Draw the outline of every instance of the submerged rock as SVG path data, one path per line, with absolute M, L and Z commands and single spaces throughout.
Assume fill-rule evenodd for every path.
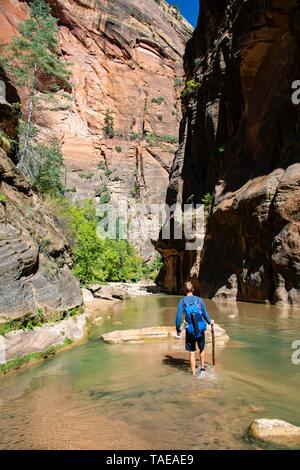
M 124 342 L 131 342 L 129 343 L 150 339 L 158 339 L 165 338 L 175 340 L 174 333 L 175 335 L 175 328 L 172 326 L 159 326 L 155 327 L 150 327 L 138 329 L 126 330 L 118 330 L 108 333 L 102 335 L 101 338 L 104 342 L 111 344 L 118 344 Z M 224 345 L 229 339 L 228 335 L 226 334 L 225 330 L 218 325 L 215 325 L 215 340 L 217 345 Z M 211 344 L 211 332 L 209 328 L 206 333 L 206 342 Z M 183 339 L 183 335 L 181 339 Z
M 256 419 L 250 426 L 248 430 L 248 436 L 251 438 L 263 441 L 267 443 L 273 444 L 281 446 L 296 448 L 300 448 L 300 427 L 295 426 L 287 422 L 281 420 L 275 419 Z

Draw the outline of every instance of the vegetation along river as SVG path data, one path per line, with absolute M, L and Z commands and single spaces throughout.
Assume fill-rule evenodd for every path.
M 0 379 L 0 449 L 85 449 L 113 448 L 134 449 L 229 449 L 266 448 L 263 444 L 248 442 L 244 435 L 248 426 L 256 418 L 279 418 L 300 426 L 300 367 L 292 364 L 292 343 L 300 337 L 300 309 L 253 304 L 218 304 L 206 300 L 210 315 L 225 328 L 231 339 L 224 349 L 217 351 L 217 363 L 215 369 L 209 368 L 206 379 L 192 379 L 181 342 L 161 340 L 137 344 L 108 345 L 99 340 L 100 334 L 116 329 L 124 329 L 173 324 L 178 296 L 153 295 L 127 301 L 111 307 L 110 317 L 93 326 L 88 341 L 79 347 L 16 374 Z M 114 322 L 122 322 L 118 327 Z

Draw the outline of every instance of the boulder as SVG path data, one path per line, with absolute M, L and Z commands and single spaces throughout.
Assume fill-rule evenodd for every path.
M 38 195 L 34 192 L 4 151 L 0 147 L 0 169 L 1 193 L 5 202 L 0 204 L 0 320 L 8 321 L 18 319 L 29 314 L 34 315 L 38 309 L 42 309 L 46 312 L 63 311 L 82 305 L 82 299 L 78 282 L 73 275 L 70 269 L 71 262 L 69 245 L 61 228 L 52 217 L 48 207 Z
M 111 294 L 113 298 L 121 300 L 125 300 L 129 298 L 128 290 L 120 287 L 113 287 L 111 290 Z
M 82 296 L 85 303 L 88 302 L 90 302 L 94 300 L 94 297 L 91 291 L 85 288 L 83 288 L 82 291 Z
M 124 300 L 133 297 L 149 295 L 151 294 L 144 289 L 146 288 L 142 285 L 131 283 L 111 283 L 101 286 L 94 286 L 90 289 L 93 293 L 95 298 L 101 298 L 111 300 L 116 299 L 120 300 Z
M 100 284 L 95 284 L 93 285 L 89 287 L 88 286 L 88 290 L 92 292 L 94 295 L 94 293 L 99 291 L 103 286 Z
M 266 443 L 273 444 L 277 446 L 282 446 L 292 448 L 300 448 L 300 428 L 287 422 L 277 419 L 256 419 L 250 426 L 248 430 L 248 435 L 250 438 L 266 442 Z
M 98 298 L 108 300 L 113 300 L 112 294 L 111 290 L 109 286 L 101 286 L 101 288 L 93 292 L 95 298 Z

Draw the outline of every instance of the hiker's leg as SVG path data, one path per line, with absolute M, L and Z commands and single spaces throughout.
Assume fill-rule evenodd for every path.
M 189 352 L 189 357 L 192 373 L 192 375 L 196 375 L 196 363 L 195 352 Z
M 193 375 L 196 375 L 196 360 L 195 356 L 196 348 L 196 341 L 194 335 L 192 335 L 188 333 L 186 333 L 186 351 L 189 352 L 189 359 L 192 372 Z
M 198 342 L 199 352 L 200 365 L 201 369 L 205 369 L 205 361 L 206 357 L 205 350 L 205 334 L 203 331 L 203 336 L 200 338 Z
M 199 351 L 200 364 L 202 370 L 203 369 L 205 368 L 205 357 L 206 359 L 205 349 L 203 350 L 201 351 L 203 352 Z

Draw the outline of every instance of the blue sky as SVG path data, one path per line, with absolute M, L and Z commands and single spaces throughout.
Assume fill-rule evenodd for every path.
M 166 0 L 171 4 L 177 4 L 179 7 L 181 12 L 186 19 L 194 26 L 196 26 L 198 18 L 199 6 L 199 0 Z

